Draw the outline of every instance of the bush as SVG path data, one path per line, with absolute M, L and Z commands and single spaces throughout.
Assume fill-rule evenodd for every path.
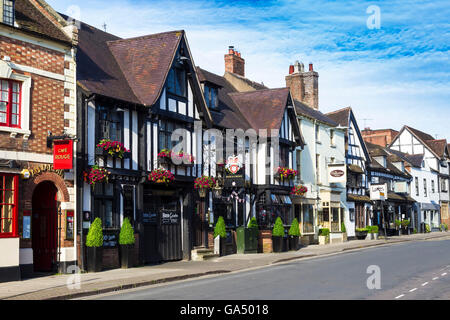
M 247 227 L 250 228 L 259 229 L 258 222 L 257 224 L 257 219 L 254 217 L 253 216 L 249 222 Z
M 300 236 L 300 232 L 298 220 L 295 217 L 294 220 L 293 220 L 290 228 L 288 233 L 290 237 L 291 236 Z
M 131 245 L 135 243 L 134 231 L 128 218 L 124 218 L 123 222 L 119 236 L 119 244 L 122 245 Z
M 373 233 L 374 234 L 379 233 L 379 227 L 375 225 L 376 226 L 372 226 L 370 227 L 371 231 L 370 229 L 369 233 Z
M 345 233 L 346 231 L 345 223 L 343 222 L 341 222 L 341 232 Z
M 409 226 L 410 222 L 410 220 L 403 220 L 401 223 L 402 227 L 406 228 L 407 227 Z
M 413 233 L 416 234 L 418 233 L 417 229 L 415 228 L 414 227 Z
M 355 231 L 358 232 L 368 232 L 369 230 L 367 227 L 365 228 L 356 228 Z
M 425 224 L 425 228 L 427 233 L 431 232 L 430 225 L 429 224 Z
M 329 236 L 330 232 L 331 231 L 327 228 L 323 228 L 319 230 L 319 236 Z
M 402 222 L 399 220 L 395 220 L 395 225 L 398 227 L 402 225 Z
M 103 236 L 102 223 L 101 219 L 97 217 L 91 225 L 89 229 L 88 234 L 86 240 L 86 246 L 89 247 L 102 247 L 103 245 Z
M 448 231 L 448 227 L 447 224 L 443 223 L 442 225 L 441 223 L 441 230 L 444 231 Z
M 214 238 L 216 238 L 218 236 L 223 239 L 227 237 L 225 223 L 224 218 L 221 216 L 219 216 L 218 220 L 214 229 Z
M 282 219 L 280 218 L 282 217 L 278 217 L 275 222 L 275 224 L 272 231 L 272 236 L 277 237 L 284 237 L 285 232 Z

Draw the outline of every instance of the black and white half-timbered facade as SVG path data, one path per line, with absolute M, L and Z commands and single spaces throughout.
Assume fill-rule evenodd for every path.
M 341 126 L 347 128 L 345 140 L 346 144 L 347 181 L 347 200 L 348 218 L 345 218 L 346 230 L 355 230 L 355 228 L 364 228 L 370 224 L 370 219 L 372 212 L 372 208 L 370 198 L 368 192 L 369 185 L 368 172 L 368 166 L 370 163 L 370 156 L 360 131 L 354 114 L 351 108 L 350 107 L 326 114 L 330 118 L 336 122 Z
M 192 245 L 192 220 L 198 195 L 194 193 L 194 179 L 202 174 L 202 132 L 211 125 L 210 116 L 198 80 L 184 31 L 176 31 L 123 40 L 85 24 L 81 23 L 78 52 L 78 117 L 82 120 L 78 129 L 81 142 L 78 151 L 78 164 L 85 174 L 79 178 L 78 191 L 82 194 L 79 214 L 83 221 L 78 228 L 81 249 L 90 224 L 97 216 L 101 218 L 104 232 L 103 265 L 109 267 L 118 267 L 118 237 L 123 220 L 127 217 L 131 221 L 138 239 L 136 247 L 139 251 L 139 263 L 146 263 L 185 259 L 189 258 Z M 179 141 L 172 141 L 171 136 L 179 131 Z

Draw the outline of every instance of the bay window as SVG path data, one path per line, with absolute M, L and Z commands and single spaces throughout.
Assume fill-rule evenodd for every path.
M 0 80 L 0 125 L 3 126 L 20 128 L 20 112 L 21 90 L 21 84 L 18 82 L 10 80 Z
M 0 174 L 0 238 L 17 237 L 18 235 L 17 221 L 18 187 L 18 175 L 4 174 Z

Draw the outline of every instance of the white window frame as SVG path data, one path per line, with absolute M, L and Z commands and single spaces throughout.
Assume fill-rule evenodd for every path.
M 5 79 L 21 82 L 21 100 L 20 121 L 21 127 L 19 128 L 3 126 L 0 126 L 0 132 L 9 132 L 13 135 L 19 134 L 23 134 L 25 139 L 27 140 L 31 134 L 30 125 L 30 108 L 31 86 L 32 81 L 30 76 L 14 73 L 8 63 L 4 61 L 0 61 L 0 78 Z

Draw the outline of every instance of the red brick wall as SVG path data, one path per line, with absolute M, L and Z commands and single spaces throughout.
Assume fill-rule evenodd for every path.
M 64 82 L 33 74 L 24 73 L 32 78 L 30 109 L 30 127 L 32 134 L 26 144 L 21 134 L 14 138 L 10 138 L 9 133 L 0 132 L 0 149 L 7 150 L 27 151 L 37 153 L 44 153 L 51 154 L 51 149 L 46 146 L 47 131 L 51 131 L 55 135 L 59 135 L 63 134 L 64 126 Z M 64 54 L 59 52 L 11 38 L 0 36 L 0 56 L 9 56 L 13 63 L 19 64 L 62 75 L 64 74 Z

